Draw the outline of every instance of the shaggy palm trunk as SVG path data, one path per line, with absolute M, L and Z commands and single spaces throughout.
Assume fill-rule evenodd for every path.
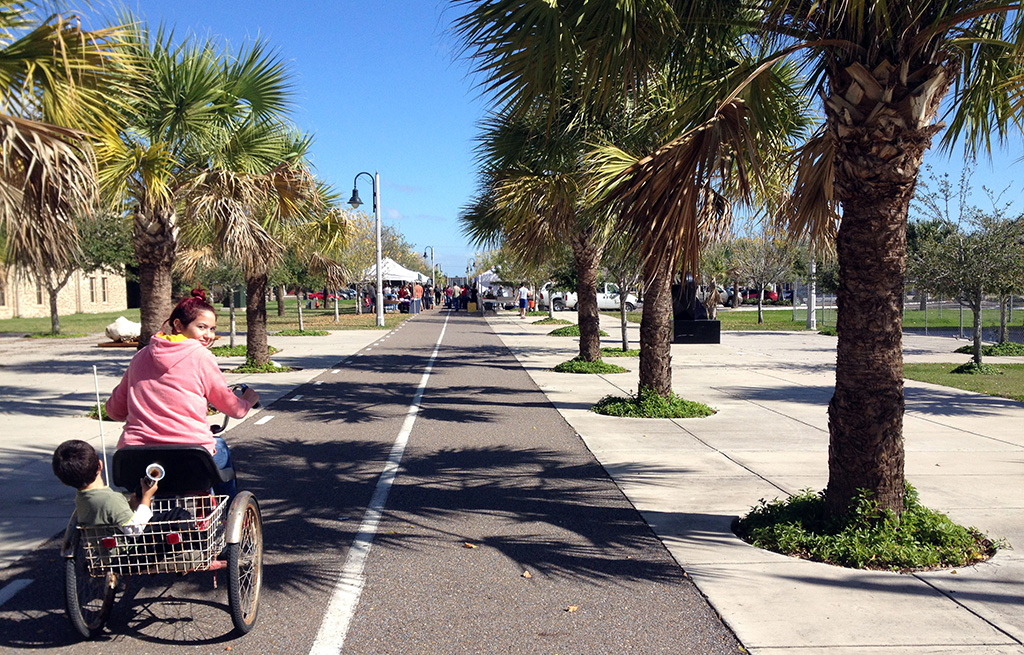
M 578 277 L 577 290 L 577 307 L 580 336 L 579 359 L 592 362 L 600 359 L 600 319 L 597 298 L 597 278 L 602 252 L 602 247 L 585 238 L 572 239 L 572 248 Z
M 672 391 L 671 368 L 672 314 L 672 268 L 666 258 L 662 265 L 656 267 L 650 258 L 644 266 L 645 291 L 640 330 L 640 357 L 638 390 L 649 389 L 664 397 L 669 397 Z
M 134 212 L 133 244 L 139 268 L 140 294 L 140 327 L 139 348 L 146 346 L 153 335 L 160 331 L 164 322 L 169 318 L 173 305 L 171 297 L 172 289 L 172 268 L 174 263 L 178 236 L 176 213 L 173 206 L 159 206 L 151 208 L 140 207 Z
M 907 87 L 907 68 L 876 61 L 866 68 L 858 63 L 830 73 L 831 96 L 826 99 L 826 128 L 835 148 L 835 185 L 843 216 L 837 238 L 839 275 L 837 330 L 836 389 L 829 405 L 829 479 L 826 495 L 827 508 L 832 516 L 845 514 L 859 490 L 868 490 L 880 506 L 901 515 L 904 508 L 904 486 L 902 316 L 905 282 L 907 213 L 923 156 L 938 128 L 931 124 L 949 84 L 946 71 L 938 66 L 910 67 L 914 86 Z
M 268 335 L 267 325 L 266 296 L 268 281 L 267 274 L 248 276 L 246 282 L 247 295 L 246 300 L 246 316 L 247 322 L 246 345 L 246 364 L 252 366 L 261 366 L 269 363 Z

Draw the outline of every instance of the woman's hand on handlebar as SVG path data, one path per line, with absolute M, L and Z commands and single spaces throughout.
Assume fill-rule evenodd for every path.
M 261 398 L 258 393 L 247 385 L 243 384 L 238 386 L 241 392 L 240 397 L 250 403 L 253 408 L 257 407 Z

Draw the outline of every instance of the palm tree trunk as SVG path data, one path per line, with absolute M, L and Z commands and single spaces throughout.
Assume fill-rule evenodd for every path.
M 671 376 L 672 308 L 672 270 L 667 260 L 659 267 L 655 267 L 650 259 L 644 265 L 644 277 L 647 290 L 645 294 L 640 329 L 640 358 L 638 390 L 650 389 L 664 397 L 668 397 L 672 390 Z
M 601 246 L 584 237 L 572 238 L 572 248 L 578 277 L 577 288 L 577 308 L 580 333 L 580 345 L 579 358 L 584 361 L 597 361 L 600 357 L 600 321 L 597 298 L 597 276 L 602 253 Z
M 176 213 L 173 206 L 159 206 L 151 208 L 139 207 L 134 214 L 133 244 L 139 267 L 140 293 L 140 316 L 141 328 L 139 340 L 139 348 L 146 346 L 153 335 L 160 331 L 164 322 L 169 318 L 172 307 L 172 271 L 179 232 L 176 223 Z
M 247 323 L 246 346 L 247 353 L 246 362 L 248 366 L 261 366 L 269 363 L 268 335 L 267 324 L 266 297 L 268 282 L 268 275 L 264 273 L 260 275 L 246 276 L 246 313 Z
M 283 283 L 278 285 L 276 290 L 277 300 L 277 315 L 281 317 L 285 316 L 286 310 L 285 300 L 286 294 L 286 288 Z
M 941 125 L 932 124 L 954 74 L 942 65 L 927 65 L 909 72 L 899 66 L 877 65 L 878 61 L 829 70 L 830 97 L 825 100 L 826 130 L 835 148 L 835 195 L 843 210 L 836 246 L 840 270 L 836 327 L 838 334 L 835 391 L 829 405 L 829 480 L 826 492 L 826 506 L 831 516 L 845 514 L 859 490 L 867 490 L 881 507 L 901 515 L 904 509 L 904 447 L 902 431 L 904 408 L 902 325 L 907 250 L 906 229 L 908 207 L 913 194 L 923 156 Z M 899 86 L 897 80 L 917 79 L 913 86 Z

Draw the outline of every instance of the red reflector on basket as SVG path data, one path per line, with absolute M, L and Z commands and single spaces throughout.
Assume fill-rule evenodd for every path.
M 176 545 L 182 542 L 181 537 L 179 533 L 170 533 L 166 535 L 166 543 L 170 545 Z
M 108 549 L 116 547 L 116 539 L 113 537 L 106 537 L 101 539 L 101 546 Z

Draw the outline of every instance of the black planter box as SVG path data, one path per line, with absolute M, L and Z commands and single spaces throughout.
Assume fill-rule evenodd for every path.
M 721 325 L 719 320 L 699 320 L 675 319 L 673 327 L 673 344 L 721 344 Z

